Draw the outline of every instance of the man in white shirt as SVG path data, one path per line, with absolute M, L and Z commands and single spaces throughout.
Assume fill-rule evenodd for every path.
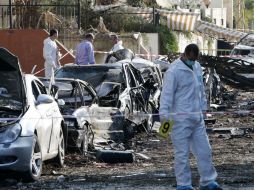
M 112 40 L 114 45 L 112 49 L 110 50 L 113 52 L 115 52 L 121 49 L 125 49 L 124 48 L 122 44 L 122 41 L 120 40 L 119 39 L 117 35 L 113 34 L 114 35 L 111 35 Z
M 43 55 L 43 56 L 45 60 L 44 66 L 45 68 L 45 76 L 46 78 L 50 78 L 52 74 L 52 68 L 54 72 L 57 68 L 61 66 L 60 65 L 58 61 L 59 61 L 59 53 L 57 45 L 55 40 L 58 38 L 58 32 L 56 29 L 52 29 L 51 31 L 50 29 L 50 36 L 44 40 Z
M 117 35 L 116 34 L 112 34 L 111 37 L 113 44 L 113 46 L 110 52 L 110 53 L 107 57 L 105 62 L 108 63 L 113 63 L 117 62 L 117 58 L 116 58 L 114 53 L 118 51 L 119 50 L 124 49 L 123 44 L 122 46 L 122 41 L 120 40 L 119 39 Z

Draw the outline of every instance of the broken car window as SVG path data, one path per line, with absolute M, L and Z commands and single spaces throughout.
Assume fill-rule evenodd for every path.
M 5 72 L 0 72 L 0 107 L 4 107 L 12 109 L 18 110 L 22 109 L 22 104 L 21 99 L 22 101 L 22 95 L 20 94 L 20 90 L 16 88 L 17 84 L 15 73 Z
M 83 100 L 86 106 L 90 106 L 93 102 L 94 97 L 93 97 L 91 92 L 89 90 L 84 84 L 80 83 L 80 85 L 82 93 L 81 93 L 83 97 Z
M 79 88 L 76 82 L 70 82 L 64 81 L 66 82 L 57 82 L 56 85 L 59 89 L 58 90 L 58 99 L 63 99 L 65 102 L 65 106 L 75 109 L 76 108 L 82 106 L 82 101 L 80 96 L 81 96 L 79 89 Z

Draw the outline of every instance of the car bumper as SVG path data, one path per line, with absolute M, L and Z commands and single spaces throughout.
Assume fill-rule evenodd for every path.
M 31 158 L 32 150 L 33 138 L 32 136 L 30 137 L 20 137 L 15 141 L 13 143 L 7 144 L 0 144 L 0 170 L 6 170 L 21 171 L 21 172 L 29 170 L 29 166 Z

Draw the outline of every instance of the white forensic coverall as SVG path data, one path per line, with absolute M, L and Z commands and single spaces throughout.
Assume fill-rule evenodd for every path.
M 174 147 L 174 152 L 175 156 L 174 161 L 174 166 L 177 184 L 179 186 L 187 186 L 192 185 L 191 178 L 191 173 L 189 163 L 189 154 L 191 150 L 197 161 L 198 170 L 200 175 L 200 184 L 204 186 L 216 179 L 217 173 L 212 162 L 212 158 L 211 149 L 207 135 L 203 119 L 203 115 L 201 112 L 207 109 L 207 103 L 203 83 L 202 72 L 200 64 L 196 61 L 192 70 L 179 59 L 177 59 L 169 67 L 164 76 L 164 81 L 160 101 L 160 116 L 161 122 L 166 120 L 173 119 L 174 123 L 171 135 L 172 142 Z M 185 115 L 169 114 L 172 113 L 187 113 L 199 112 L 198 113 Z
M 115 44 L 114 45 L 112 49 L 110 50 L 113 52 L 115 52 L 121 49 L 125 49 L 124 48 L 122 44 L 123 42 L 121 40 L 119 41 Z
M 52 73 L 52 67 L 53 69 L 54 70 L 59 67 L 58 62 L 58 50 L 56 42 L 50 39 L 50 37 L 49 37 L 44 40 L 43 55 L 43 56 L 45 60 L 44 66 L 45 68 L 45 76 L 46 78 L 50 78 Z
M 114 45 L 110 52 L 111 53 L 113 53 L 119 50 L 124 49 L 124 47 L 122 45 L 122 41 L 121 40 L 119 41 L 115 44 Z M 108 61 L 108 63 L 113 63 L 117 62 L 117 59 L 114 57 L 112 55 Z

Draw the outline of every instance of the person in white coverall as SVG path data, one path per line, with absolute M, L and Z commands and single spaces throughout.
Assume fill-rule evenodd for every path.
M 200 190 L 222 190 L 216 181 L 217 173 L 213 165 L 211 149 L 205 127 L 202 113 L 207 109 L 207 103 L 203 83 L 202 73 L 200 64 L 196 61 L 199 54 L 199 47 L 195 44 L 189 44 L 185 49 L 184 54 L 178 59 L 174 61 L 164 75 L 164 81 L 160 101 L 160 111 L 159 109 L 161 124 L 165 121 L 171 120 L 175 121 L 171 133 L 171 137 L 174 149 L 174 167 L 177 184 L 177 190 L 193 190 L 191 178 L 191 174 L 189 162 L 189 155 L 190 151 L 193 153 L 197 161 L 197 165 L 200 176 Z M 187 114 L 175 114 L 177 113 L 189 113 Z
M 123 44 L 122 46 L 122 41 L 120 40 L 119 39 L 117 35 L 116 34 L 112 34 L 111 37 L 114 45 L 113 46 L 111 50 L 113 52 L 115 52 L 119 50 L 124 49 Z
M 60 53 L 59 53 L 57 45 L 55 41 L 58 37 L 58 32 L 56 29 L 52 29 L 51 31 L 50 29 L 50 36 L 44 40 L 43 52 L 43 56 L 45 60 L 44 66 L 45 68 L 45 76 L 46 78 L 50 78 L 52 74 L 52 68 L 54 72 L 59 66 L 60 68 L 59 59 Z

